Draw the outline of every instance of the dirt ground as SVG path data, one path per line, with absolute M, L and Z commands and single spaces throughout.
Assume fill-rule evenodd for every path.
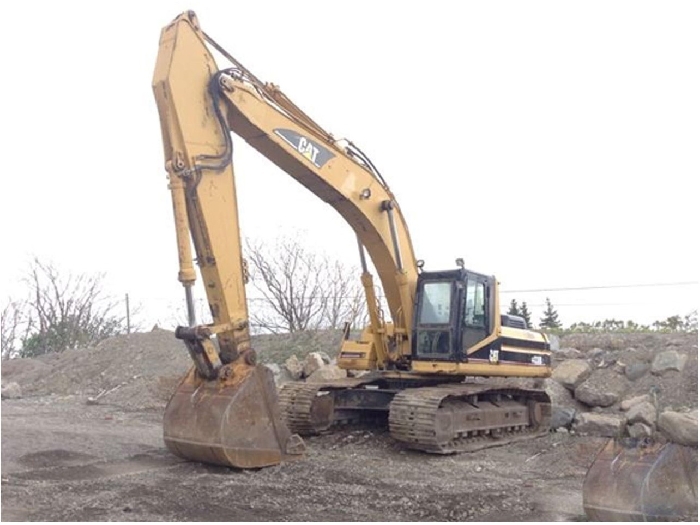
M 581 487 L 588 468 L 607 439 L 559 431 L 533 440 L 463 455 L 439 456 L 404 450 L 383 429 L 345 428 L 331 434 L 306 439 L 308 451 L 305 460 L 257 471 L 241 471 L 186 462 L 168 454 L 162 440 L 162 413 L 168 398 L 192 361 L 170 331 L 156 330 L 107 340 L 93 348 L 67 351 L 34 359 L 14 359 L 2 363 L 2 383 L 17 382 L 23 398 L 2 400 L 2 519 L 8 521 L 550 521 L 584 520 Z M 593 374 L 608 374 L 620 385 L 623 398 L 653 391 L 661 408 L 697 409 L 697 335 L 630 334 L 622 336 L 575 335 L 562 340 L 562 346 L 573 347 L 593 366 Z M 258 338 L 255 343 L 264 361 L 282 364 L 292 350 L 338 347 L 332 333 L 324 339 L 295 341 Z M 688 356 L 682 372 L 672 370 L 657 376 L 647 371 L 640 379 L 628 380 L 623 371 L 629 363 L 651 363 L 657 353 L 673 349 Z M 623 416 L 618 404 L 590 409 Z M 88 398 L 98 396 L 98 404 L 87 404 Z
M 167 452 L 161 438 L 161 410 L 128 410 L 111 405 L 86 405 L 80 396 L 49 396 L 2 401 L 2 520 L 7 521 L 175 521 L 446 521 L 563 521 L 584 519 L 580 489 L 587 468 L 605 439 L 557 433 L 520 444 L 455 456 L 437 456 L 402 450 L 382 429 L 356 428 L 307 439 L 308 454 L 304 460 L 256 471 L 240 471 L 181 461 Z

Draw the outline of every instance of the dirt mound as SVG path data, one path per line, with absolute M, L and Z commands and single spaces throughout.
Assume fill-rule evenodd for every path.
M 183 344 L 175 338 L 173 332 L 157 329 L 151 332 L 118 336 L 103 341 L 93 348 L 71 350 L 58 354 L 50 354 L 34 359 L 17 359 L 2 364 L 2 380 L 19 382 L 26 396 L 61 395 L 96 396 L 103 392 L 102 402 L 138 409 L 162 407 L 179 380 L 189 368 L 191 362 Z
M 1 370 L 2 374 L 3 383 L 10 381 L 16 382 L 22 385 L 27 385 L 34 382 L 40 377 L 50 372 L 52 367 L 41 360 L 37 359 L 11 359 L 13 360 L 3 361 Z
M 100 403 L 111 404 L 133 409 L 163 408 L 179 382 L 191 365 L 191 361 L 183 343 L 176 339 L 172 331 L 156 329 L 150 332 L 123 335 L 108 339 L 91 348 L 78 349 L 31 359 L 15 359 L 2 363 L 2 383 L 13 381 L 19 384 L 24 396 L 71 395 L 94 397 L 101 394 Z M 285 336 L 277 335 L 253 336 L 252 345 L 257 351 L 260 362 L 281 364 L 292 354 L 304 356 L 311 352 L 321 350 L 335 356 L 340 345 L 341 331 L 305 332 Z

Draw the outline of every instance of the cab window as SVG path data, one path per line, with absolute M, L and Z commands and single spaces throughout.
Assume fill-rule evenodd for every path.
M 485 317 L 485 287 L 484 283 L 473 281 L 468 281 L 466 292 L 465 317 L 465 323 L 467 326 L 483 328 L 486 326 Z
M 420 324 L 448 324 L 450 320 L 451 282 L 426 282 L 423 286 L 423 293 L 420 314 Z

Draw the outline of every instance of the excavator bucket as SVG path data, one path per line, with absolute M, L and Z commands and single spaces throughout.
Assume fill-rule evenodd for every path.
M 646 443 L 611 439 L 599 453 L 586 476 L 583 487 L 583 504 L 586 515 L 593 521 L 662 521 L 697 520 L 698 507 L 697 490 L 698 481 L 697 460 L 697 449 L 672 443 Z
M 254 366 L 240 365 L 230 369 L 229 377 L 223 379 L 205 380 L 200 377 L 193 367 L 172 396 L 166 408 L 164 416 L 164 440 L 167 447 L 172 453 L 189 460 L 240 468 L 259 468 L 301 458 L 306 447 L 299 436 L 290 432 L 280 413 L 274 380 L 271 370 L 261 365 Z

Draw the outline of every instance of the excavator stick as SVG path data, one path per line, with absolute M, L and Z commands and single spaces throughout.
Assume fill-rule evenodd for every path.
M 224 379 L 208 380 L 202 379 L 194 366 L 182 381 L 167 405 L 164 417 L 164 442 L 171 452 L 186 459 L 245 469 L 270 466 L 303 457 L 305 446 L 300 437 L 291 433 L 281 417 L 272 371 L 261 365 L 254 366 L 239 364 L 226 369 L 231 371 L 230 376 Z
M 697 521 L 698 504 L 697 493 L 698 478 L 697 465 L 697 449 L 673 443 L 650 443 L 611 439 L 599 453 L 586 476 L 583 487 L 583 504 L 586 515 L 594 521 Z
M 281 417 L 272 373 L 265 367 L 254 365 L 255 359 L 250 344 L 245 286 L 247 272 L 242 255 L 230 135 L 219 100 L 219 71 L 193 12 L 185 12 L 162 30 L 153 81 L 153 88 L 160 117 L 166 168 L 172 198 L 180 269 L 178 277 L 185 289 L 188 309 L 189 327 L 178 327 L 175 336 L 184 341 L 195 364 L 180 384 L 167 405 L 164 417 L 164 440 L 169 450 L 186 459 L 240 468 L 259 468 L 302 457 L 304 441 L 291 433 Z M 191 289 L 197 279 L 189 243 L 193 242 L 213 324 L 196 326 Z

